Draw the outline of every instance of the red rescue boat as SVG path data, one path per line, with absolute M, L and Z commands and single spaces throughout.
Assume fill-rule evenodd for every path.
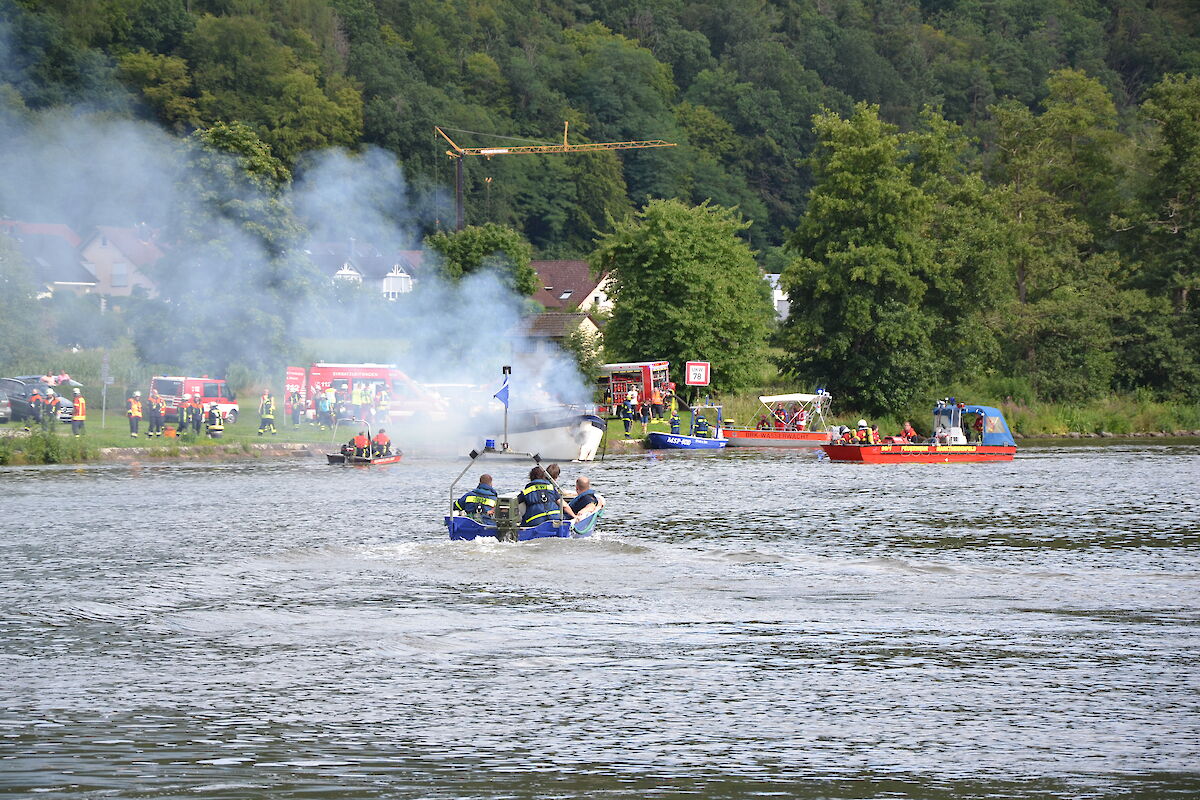
M 938 403 L 933 412 L 934 434 L 927 443 L 913 442 L 894 437 L 880 444 L 860 444 L 840 442 L 823 445 L 822 449 L 831 460 L 841 462 L 882 463 L 940 463 L 1002 461 L 1012 461 L 1017 448 L 1002 413 L 994 408 L 955 402 L 953 397 Z M 963 432 L 963 415 L 975 415 L 971 427 L 975 434 L 975 441 L 969 441 Z

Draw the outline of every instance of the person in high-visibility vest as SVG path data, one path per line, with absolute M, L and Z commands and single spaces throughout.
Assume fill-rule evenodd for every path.
M 127 416 L 129 420 L 131 438 L 137 438 L 139 434 L 138 431 L 143 414 L 143 410 L 140 391 L 135 391 L 131 397 L 127 399 Z
M 211 438 L 222 438 L 224 425 L 224 417 L 216 403 L 212 403 L 205 416 L 206 418 L 207 435 Z
M 73 390 L 73 397 L 74 409 L 71 422 L 73 435 L 77 438 L 81 436 L 84 431 L 86 419 L 86 399 L 83 397 L 79 388 Z
M 147 400 L 147 404 L 149 413 L 149 427 L 147 433 L 148 437 L 161 437 L 163 433 L 166 402 L 153 387 Z
M 48 388 L 46 392 L 42 397 L 42 417 L 41 422 L 43 429 L 48 431 L 52 429 L 57 422 L 61 401 L 53 389 Z
M 260 424 L 258 435 L 261 436 L 268 431 L 273 435 L 278 434 L 274 424 L 275 416 L 275 401 L 270 391 L 265 391 L 259 404 Z

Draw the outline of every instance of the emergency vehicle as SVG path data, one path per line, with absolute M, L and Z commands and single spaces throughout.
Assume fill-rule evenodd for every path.
M 290 416 L 292 410 L 290 399 L 294 391 L 304 399 L 304 417 L 311 420 L 315 415 L 315 401 L 318 393 L 333 388 L 339 401 L 352 403 L 355 390 L 364 388 L 373 399 L 385 390 L 388 402 L 388 417 L 392 420 L 404 419 L 419 414 L 425 414 L 435 417 L 445 416 L 449 409 L 447 402 L 437 394 L 413 380 L 393 364 L 351 364 L 322 362 L 312 364 L 308 367 L 287 367 L 283 405 L 285 415 Z
M 674 384 L 669 382 L 669 361 L 645 361 L 605 364 L 600 367 L 597 382 L 598 393 L 602 403 L 598 412 L 611 414 L 624 400 L 631 386 L 637 389 L 639 400 L 650 396 L 655 386 L 665 395 L 674 389 Z
M 190 394 L 194 400 L 198 398 L 206 412 L 214 402 L 229 425 L 235 423 L 239 415 L 239 407 L 235 395 L 229 388 L 225 380 L 207 377 L 156 376 L 151 379 L 151 390 L 162 396 L 166 404 L 164 414 L 165 421 L 179 423 L 178 407 L 184 394 Z

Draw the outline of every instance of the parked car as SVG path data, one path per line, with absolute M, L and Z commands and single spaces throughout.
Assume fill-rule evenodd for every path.
M 0 389 L 0 423 L 8 423 L 11 419 L 11 403 L 6 392 Z
M 34 418 L 29 398 L 35 388 L 43 395 L 51 388 L 60 394 L 59 419 L 64 422 L 71 421 L 75 407 L 69 397 L 62 395 L 58 387 L 52 387 L 37 380 L 28 383 L 18 378 L 0 378 L 0 390 L 7 395 L 11 406 L 10 419 L 14 421 Z

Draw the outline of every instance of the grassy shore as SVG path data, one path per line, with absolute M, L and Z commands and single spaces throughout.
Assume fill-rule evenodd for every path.
M 263 443 L 329 445 L 332 433 L 307 424 L 295 430 L 290 425 L 280 426 L 277 435 L 258 436 L 256 426 L 249 418 L 227 426 L 221 439 L 216 439 L 188 434 L 174 437 L 147 437 L 144 424 L 138 438 L 131 438 L 124 418 L 117 418 L 101 429 L 98 423 L 89 422 L 86 433 L 78 438 L 72 436 L 70 425 L 58 424 L 48 433 L 36 428 L 30 433 L 24 432 L 22 423 L 0 424 L 0 465 L 75 463 L 101 459 L 114 448 L 139 448 L 147 458 L 174 458 L 186 451 L 194 454 L 206 450 L 227 454 L 231 448 L 239 448 L 244 452 L 252 452 L 252 446 Z

